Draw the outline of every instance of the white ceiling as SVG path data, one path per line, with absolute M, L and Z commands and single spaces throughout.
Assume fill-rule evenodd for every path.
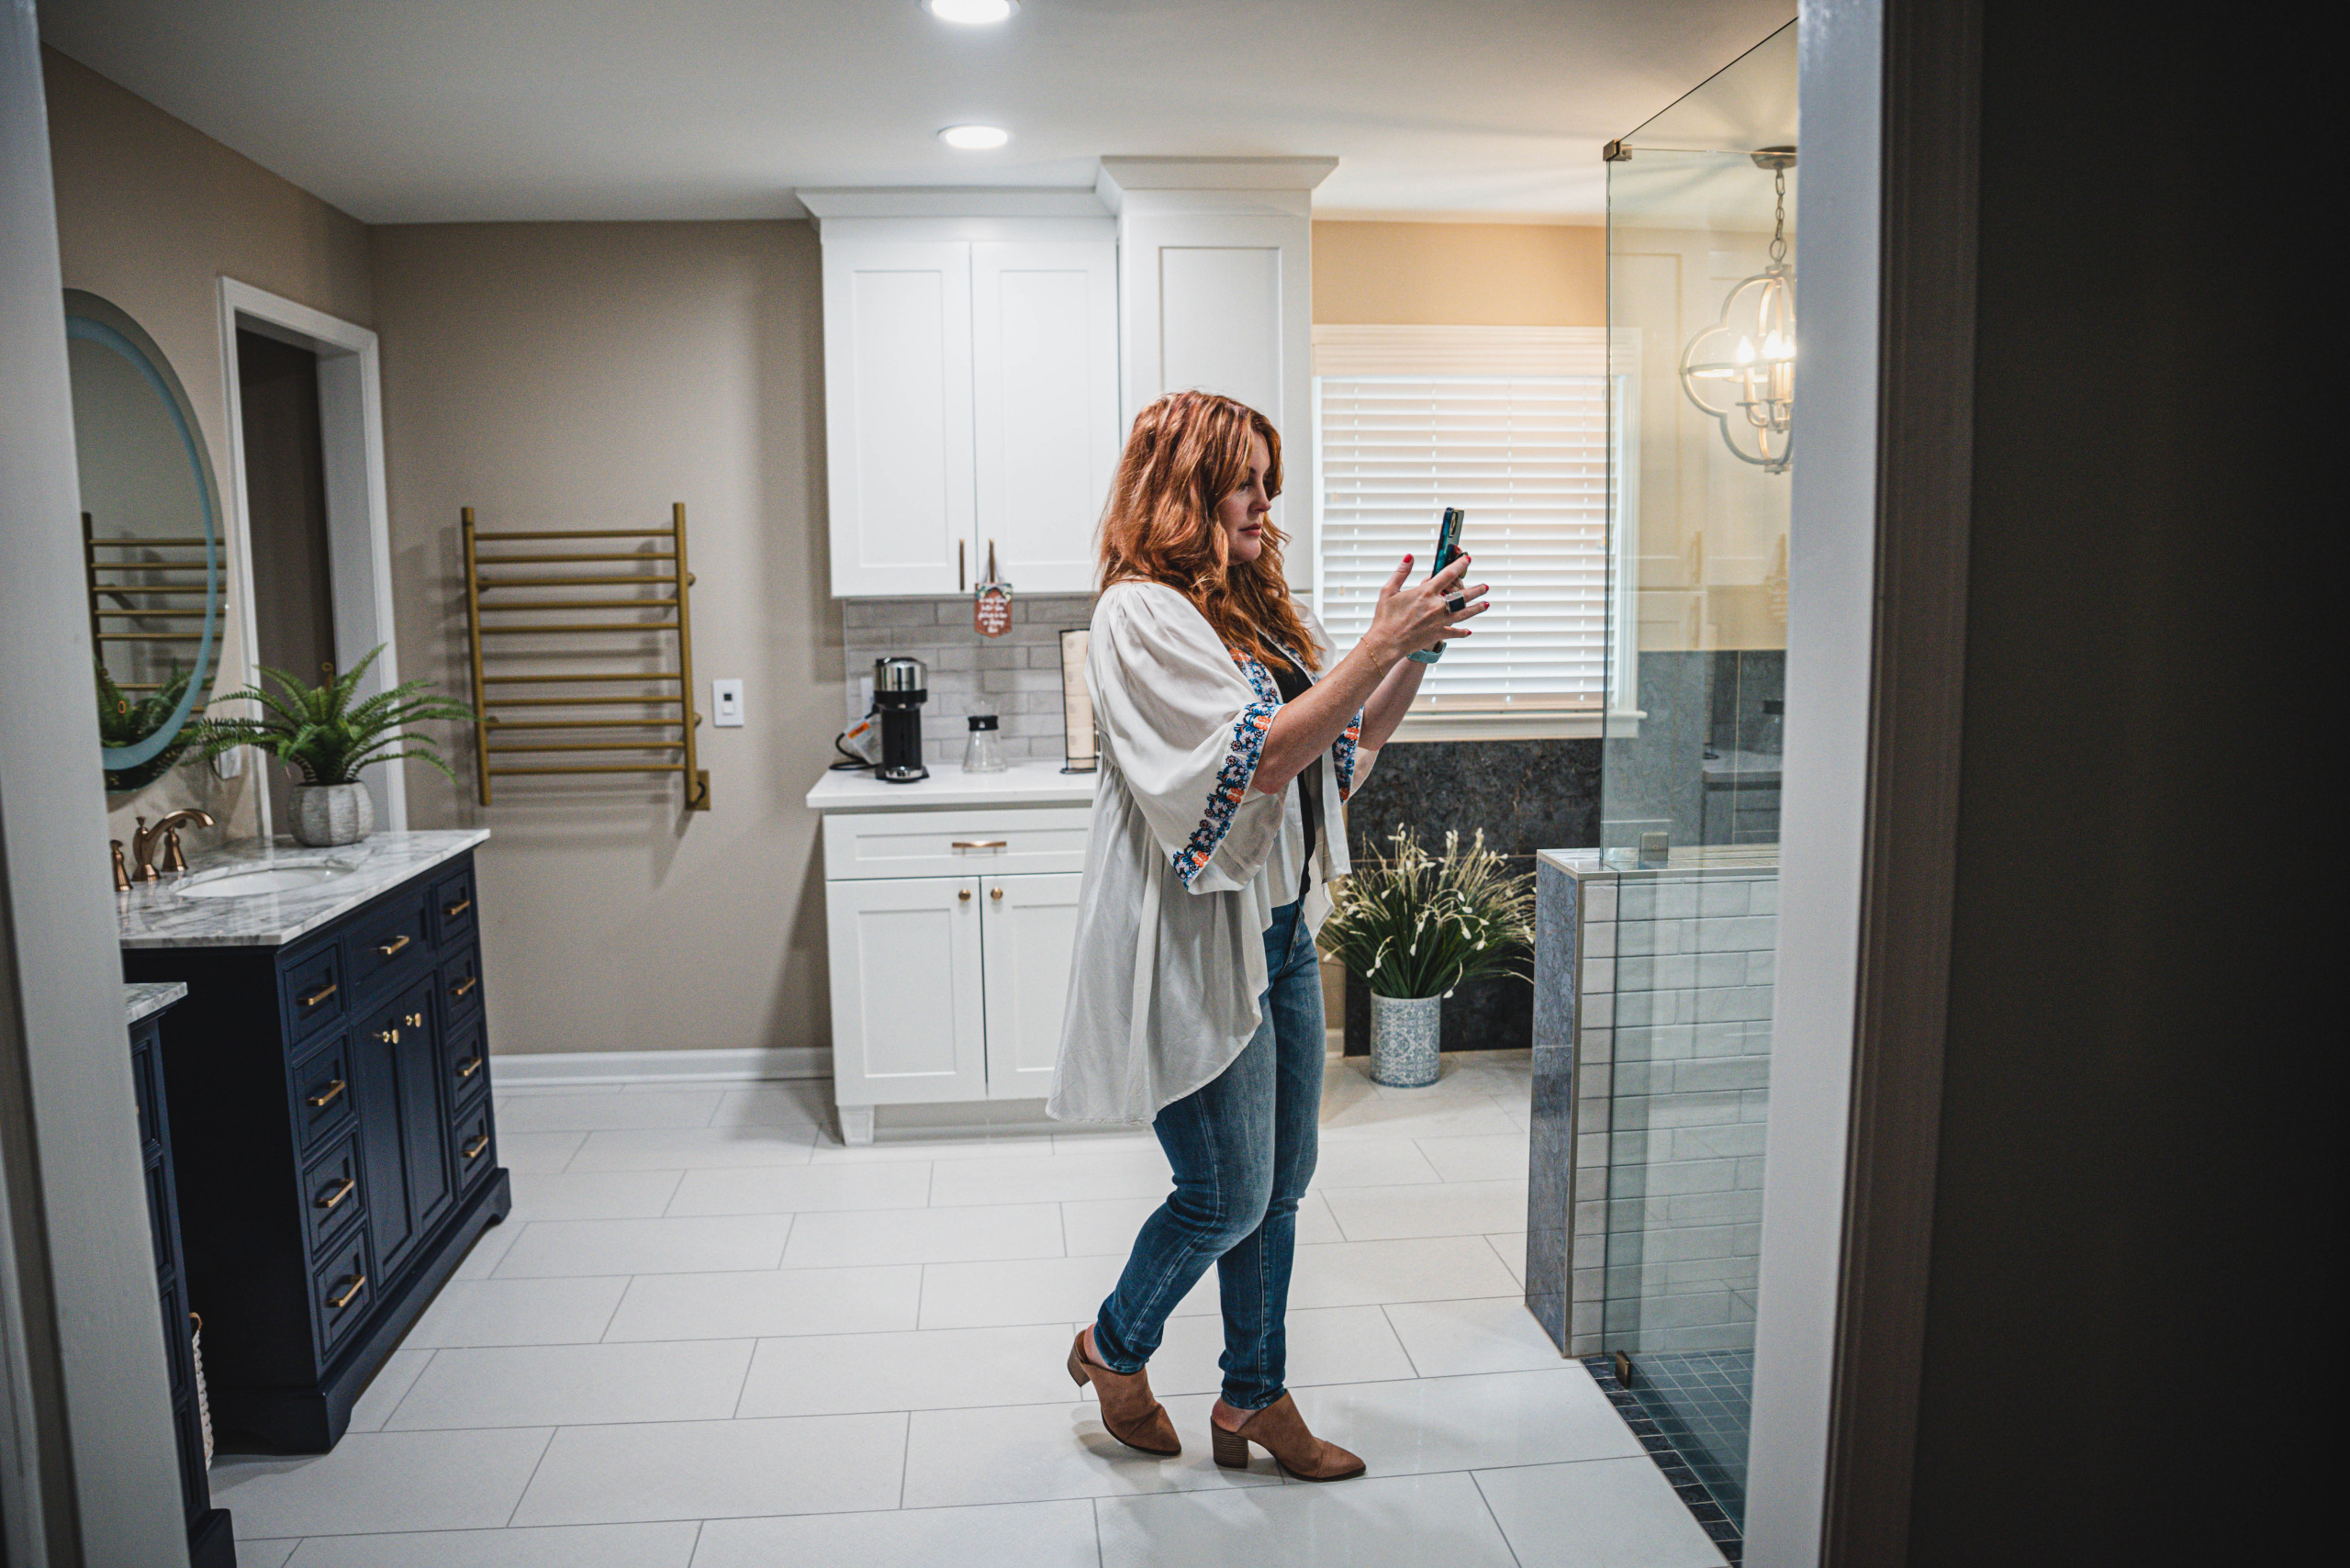
M 1007 25 L 977 28 L 946 25 L 906 0 L 39 0 L 41 36 L 69 55 L 365 222 L 795 217 L 794 186 L 1091 184 L 1098 155 L 1337 155 L 1342 162 L 1315 196 L 1321 216 L 1596 220 L 1603 211 L 1600 146 L 1639 125 L 1794 16 L 1794 0 L 1029 0 Z M 934 139 L 939 127 L 970 120 L 1005 126 L 1014 140 L 996 153 L 954 153 Z

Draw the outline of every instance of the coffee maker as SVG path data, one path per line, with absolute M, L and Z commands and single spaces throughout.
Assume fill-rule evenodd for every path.
M 880 716 L 881 755 L 874 777 L 888 782 L 913 782 L 930 776 L 922 759 L 920 708 L 927 699 L 925 664 L 912 657 L 891 656 L 875 660 L 873 699 Z

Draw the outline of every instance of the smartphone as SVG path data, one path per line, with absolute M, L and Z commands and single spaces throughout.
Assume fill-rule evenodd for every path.
M 1466 511 L 1456 508 L 1445 508 L 1441 514 L 1438 544 L 1432 572 L 1441 572 L 1461 554 L 1460 537 Z

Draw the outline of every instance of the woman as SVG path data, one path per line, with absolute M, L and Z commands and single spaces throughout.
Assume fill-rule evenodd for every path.
M 1460 588 L 1466 558 L 1407 589 L 1408 554 L 1381 590 L 1371 630 L 1336 666 L 1324 629 L 1288 592 L 1270 504 L 1281 488 L 1281 440 L 1266 418 L 1225 397 L 1190 391 L 1161 398 L 1136 419 L 1102 525 L 1102 590 L 1092 620 L 1086 677 L 1101 734 L 1103 776 L 1097 790 L 1066 1023 L 1049 1114 L 1062 1119 L 1151 1124 L 1173 1170 L 1174 1192 L 1143 1225 L 1117 1286 L 1071 1347 L 1069 1374 L 1096 1387 L 1104 1427 L 1130 1448 L 1172 1456 L 1181 1446 L 1144 1372 L 1170 1311 L 1213 1262 L 1218 1267 L 1225 1338 L 1222 1395 L 1210 1415 L 1215 1462 L 1244 1468 L 1253 1441 L 1300 1480 L 1337 1480 L 1363 1473 L 1362 1460 L 1310 1434 L 1284 1386 L 1284 1318 L 1298 1205 L 1314 1170 L 1326 1034 L 1314 935 L 1328 907 L 1326 886 L 1348 869 L 1341 807 L 1412 702 L 1425 665 L 1407 656 L 1468 633 L 1485 587 Z

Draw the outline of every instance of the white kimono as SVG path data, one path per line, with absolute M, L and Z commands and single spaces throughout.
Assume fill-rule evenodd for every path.
M 1281 693 L 1263 664 L 1227 647 L 1191 601 L 1170 587 L 1127 581 L 1103 590 L 1092 617 L 1086 677 L 1102 740 L 1102 777 L 1096 791 L 1065 1023 L 1048 1114 L 1061 1120 L 1139 1124 L 1219 1076 L 1254 1036 L 1269 980 L 1262 937 L 1276 907 L 1293 901 L 1305 859 L 1297 788 L 1253 793 L 1250 783 Z M 1360 711 L 1322 760 L 1319 835 L 1303 915 L 1315 932 L 1330 907 L 1326 884 L 1348 869 L 1342 807 L 1376 755 L 1360 749 Z M 1332 649 L 1317 619 L 1298 607 L 1326 667 Z

